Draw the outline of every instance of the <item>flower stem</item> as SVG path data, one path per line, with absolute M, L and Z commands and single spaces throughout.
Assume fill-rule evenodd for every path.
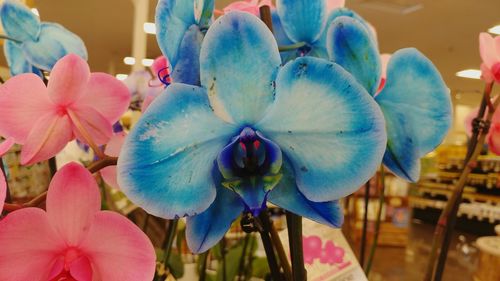
M 269 235 L 269 229 L 263 221 L 259 218 L 255 218 L 256 222 L 260 223 L 262 227 L 259 231 L 265 251 L 272 278 L 273 281 L 281 281 L 282 279 L 281 275 L 274 250 L 273 246 L 272 241 Z M 267 211 L 263 211 L 262 213 L 263 213 Z
M 19 44 L 23 42 L 22 41 L 12 38 L 6 35 L 0 34 L 0 39 L 9 40 Z
M 305 46 L 307 44 L 304 42 L 300 42 L 293 44 L 289 45 L 285 45 L 281 46 L 278 47 L 280 52 L 282 52 L 294 50 L 298 49 Z
M 307 280 L 307 276 L 306 271 L 304 265 L 303 246 L 302 231 L 302 217 L 287 211 L 286 214 L 287 223 L 289 240 L 290 250 L 292 265 L 292 273 L 294 281 L 303 281 Z
M 51 158 L 48 161 L 49 168 L 50 172 L 51 178 L 54 177 L 55 174 L 57 170 L 57 165 L 56 158 L 55 156 Z
M 261 20 L 265 23 L 271 32 L 273 33 L 273 27 L 271 10 L 269 6 L 268 5 L 264 5 L 259 8 L 259 11 Z
M 458 209 L 462 200 L 462 196 L 465 185 L 467 181 L 467 178 L 473 167 L 472 163 L 476 161 L 481 151 L 489 129 L 489 124 L 493 116 L 495 110 L 500 102 L 498 98 L 484 117 L 486 107 L 491 101 L 490 96 L 493 85 L 493 83 L 486 85 L 480 109 L 474 123 L 473 135 L 470 143 L 468 147 L 467 155 L 464 161 L 464 167 L 461 173 L 458 181 L 437 223 L 435 230 L 429 261 L 424 280 L 427 281 L 433 280 L 440 281 L 444 271 L 447 254 L 451 240 L 451 235 L 456 222 L 456 218 Z M 436 261 L 438 250 L 439 252 L 439 258 L 436 264 Z
M 362 228 L 362 232 L 360 250 L 360 263 L 362 267 L 364 267 L 367 238 L 368 216 L 368 208 L 370 196 L 370 180 L 368 180 L 365 184 L 364 205 L 363 223 Z
M 88 169 L 90 173 L 95 173 L 106 167 L 116 165 L 117 163 L 118 158 L 105 155 L 103 158 L 96 161 L 89 165 L 87 168 Z
M 243 243 L 242 255 L 241 255 L 238 268 L 238 276 L 237 280 L 239 281 L 243 281 L 245 278 L 245 272 L 244 272 L 246 257 L 246 253 L 248 246 L 250 240 L 251 234 L 247 233 L 245 236 Z
M 382 210 L 384 206 L 385 200 L 385 170 L 383 164 L 380 167 L 380 177 L 381 187 L 379 197 L 379 206 L 376 219 L 375 226 L 373 242 L 371 246 L 369 255 L 366 266 L 365 271 L 366 276 L 368 276 L 372 266 L 373 260 L 378 243 L 378 239 L 380 231 L 380 227 L 382 219 Z
M 207 265 L 208 257 L 210 250 L 210 249 L 206 252 L 201 254 L 199 257 L 201 260 L 201 266 L 199 272 L 199 281 L 205 281 L 206 279 L 206 269 Z
M 286 254 L 282 243 L 278 233 L 272 221 L 270 221 L 271 226 L 270 229 L 271 238 L 278 254 L 279 260 L 280 260 L 280 264 L 283 269 L 285 275 L 285 279 L 288 280 L 293 280 L 292 277 L 292 272 L 291 267 Z
M 104 153 L 102 151 L 96 144 L 93 140 L 91 136 L 80 121 L 78 117 L 70 110 L 67 111 L 67 112 L 75 126 L 82 136 L 87 144 L 92 148 L 94 152 L 100 159 L 104 159 L 105 157 Z
M 169 221 L 166 235 L 164 241 L 163 245 L 164 251 L 164 263 L 166 269 L 168 267 L 168 263 L 170 256 L 174 239 L 177 232 L 178 220 L 179 219 L 175 219 Z

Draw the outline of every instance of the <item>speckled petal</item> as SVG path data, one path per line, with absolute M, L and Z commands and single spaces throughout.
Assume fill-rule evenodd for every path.
M 194 13 L 194 0 L 160 0 L 157 5 L 155 17 L 156 33 L 158 44 L 162 52 L 169 60 L 173 68 L 177 64 L 178 58 L 178 54 L 182 40 L 186 31 L 191 25 L 196 24 Z
M 52 23 L 42 23 L 39 37 L 37 41 L 25 41 L 22 47 L 28 61 L 38 68 L 45 70 L 50 71 L 57 61 L 68 54 L 75 54 L 86 60 L 88 56 L 85 45 L 79 37 L 58 24 Z
M 171 75 L 173 80 L 177 83 L 182 83 L 199 86 L 200 84 L 200 63 L 199 63 L 201 44 L 204 36 L 197 25 L 192 25 L 186 32 L 181 43 L 178 53 L 177 62 Z
M 217 19 L 212 25 L 206 35 L 202 46 L 200 58 L 201 68 L 201 83 L 208 91 L 211 104 L 216 114 L 224 120 L 241 125 L 252 124 L 261 119 L 264 113 L 273 100 L 275 76 L 281 62 L 276 42 L 272 34 L 264 23 L 257 17 L 245 12 L 234 11 Z
M 340 65 L 354 76 L 365 88 L 371 95 L 375 94 L 379 86 L 381 74 L 381 62 L 379 52 L 377 46 L 370 33 L 361 22 L 354 18 L 342 16 L 335 19 L 330 26 L 327 32 L 327 48 L 330 59 Z
M 328 225 L 332 227 L 341 227 L 343 220 L 343 212 L 341 207 L 337 201 L 315 202 L 309 200 L 299 191 L 295 182 L 295 178 L 293 168 L 288 161 L 284 161 L 282 172 L 283 175 L 278 185 L 269 193 L 268 200 L 272 203 L 296 214 L 310 219 L 320 223 Z
M 321 1 L 299 0 L 277 0 L 276 3 L 277 10 L 281 20 L 284 29 L 289 38 L 296 42 L 300 42 L 313 43 L 318 39 L 325 26 L 326 20 L 326 2 L 322 0 Z
M 385 86 L 376 98 L 385 116 L 388 134 L 388 145 L 386 154 L 384 158 L 384 163 L 399 176 L 411 181 L 419 180 L 419 158 L 431 151 L 442 142 L 452 123 L 452 113 L 451 100 L 448 89 L 438 71 L 431 61 L 417 50 L 412 48 L 398 50 L 389 61 L 387 72 L 387 80 Z
M 278 144 L 293 166 L 298 188 L 307 199 L 317 202 L 336 200 L 351 193 L 372 176 L 382 159 L 386 144 L 386 136 L 383 117 L 378 106 L 362 86 L 358 84 L 352 76 L 339 66 L 325 60 L 309 57 L 302 57 L 285 65 L 278 75 L 276 83 L 276 101 L 262 120 L 255 127 L 271 140 Z
M 135 203 L 154 215 L 170 219 L 187 215 L 195 215 L 207 209 L 214 200 L 216 192 L 214 183 L 211 179 L 213 164 L 218 154 L 236 132 L 236 128 L 216 117 L 210 107 L 206 92 L 203 88 L 181 84 L 172 84 L 167 89 L 165 93 L 159 96 L 144 114 L 128 136 L 122 149 L 118 163 L 118 184 L 128 197 Z

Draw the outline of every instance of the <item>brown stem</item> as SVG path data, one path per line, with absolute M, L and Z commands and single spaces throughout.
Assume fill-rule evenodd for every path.
M 273 241 L 273 244 L 277 252 L 279 260 L 284 272 L 286 281 L 287 280 L 293 280 L 292 277 L 292 272 L 291 267 L 286 254 L 282 243 L 278 233 L 275 226 L 274 225 L 271 220 L 270 224 L 271 224 L 270 232 L 271 236 L 271 240 Z
M 259 8 L 259 11 L 261 20 L 265 23 L 271 32 L 273 32 L 272 14 L 271 13 L 270 7 L 266 5 L 264 5 Z
M 95 173 L 106 167 L 116 165 L 117 163 L 118 158 L 116 157 L 112 157 L 105 155 L 103 158 L 96 161 L 89 165 L 87 168 L 91 173 Z
M 458 181 L 444 209 L 441 214 L 436 226 L 427 270 L 424 279 L 425 281 L 436 280 L 440 280 L 443 273 L 452 231 L 454 226 L 458 208 L 462 200 L 463 191 L 469 175 L 473 168 L 472 163 L 476 161 L 481 151 L 486 139 L 488 132 L 488 128 L 481 130 L 475 130 L 471 139 L 471 145 L 468 147 L 467 156 L 464 162 L 464 167 L 461 173 Z M 498 98 L 493 105 L 493 109 L 488 110 L 486 117 L 483 119 L 484 112 L 489 99 L 493 84 L 488 84 L 485 89 L 482 103 L 477 118 L 483 120 L 488 124 L 491 120 L 495 110 L 500 102 Z M 439 262 L 436 264 L 437 253 L 440 249 L 440 255 Z

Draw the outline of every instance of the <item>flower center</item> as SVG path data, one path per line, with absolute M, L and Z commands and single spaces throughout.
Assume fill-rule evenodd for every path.
M 83 270 L 91 271 L 84 274 L 91 277 L 92 275 L 90 263 L 87 257 L 78 249 L 73 247 L 69 247 L 63 252 L 59 256 L 54 263 L 48 280 L 55 281 L 70 281 L 77 280 L 76 276 L 72 276 L 72 268 L 74 267 L 78 268 L 79 273 Z
M 260 132 L 256 131 L 249 127 L 245 127 L 238 136 L 234 137 L 230 143 L 222 150 L 217 159 L 218 168 L 223 178 L 222 185 L 238 194 L 245 204 L 247 211 L 250 211 L 255 216 L 259 214 L 261 210 L 265 208 L 267 195 L 279 182 L 281 178 L 280 170 L 282 163 L 282 154 L 278 145 L 263 136 Z
M 499 82 L 500 82 L 500 62 L 497 63 L 493 65 L 491 70 L 495 80 Z

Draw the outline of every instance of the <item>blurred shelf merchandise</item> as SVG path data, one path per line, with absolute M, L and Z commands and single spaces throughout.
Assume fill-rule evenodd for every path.
M 480 235 L 494 235 L 494 225 L 500 223 L 500 156 L 488 154 L 486 149 L 474 164 L 473 169 L 467 180 L 462 202 L 459 207 L 457 224 L 457 228 L 470 233 Z M 457 181 L 464 166 L 464 161 L 466 150 L 465 146 L 442 146 L 423 160 L 423 175 L 418 183 L 411 185 L 409 201 L 410 205 L 413 210 L 413 217 L 426 222 L 436 223 L 442 210 L 450 197 Z

